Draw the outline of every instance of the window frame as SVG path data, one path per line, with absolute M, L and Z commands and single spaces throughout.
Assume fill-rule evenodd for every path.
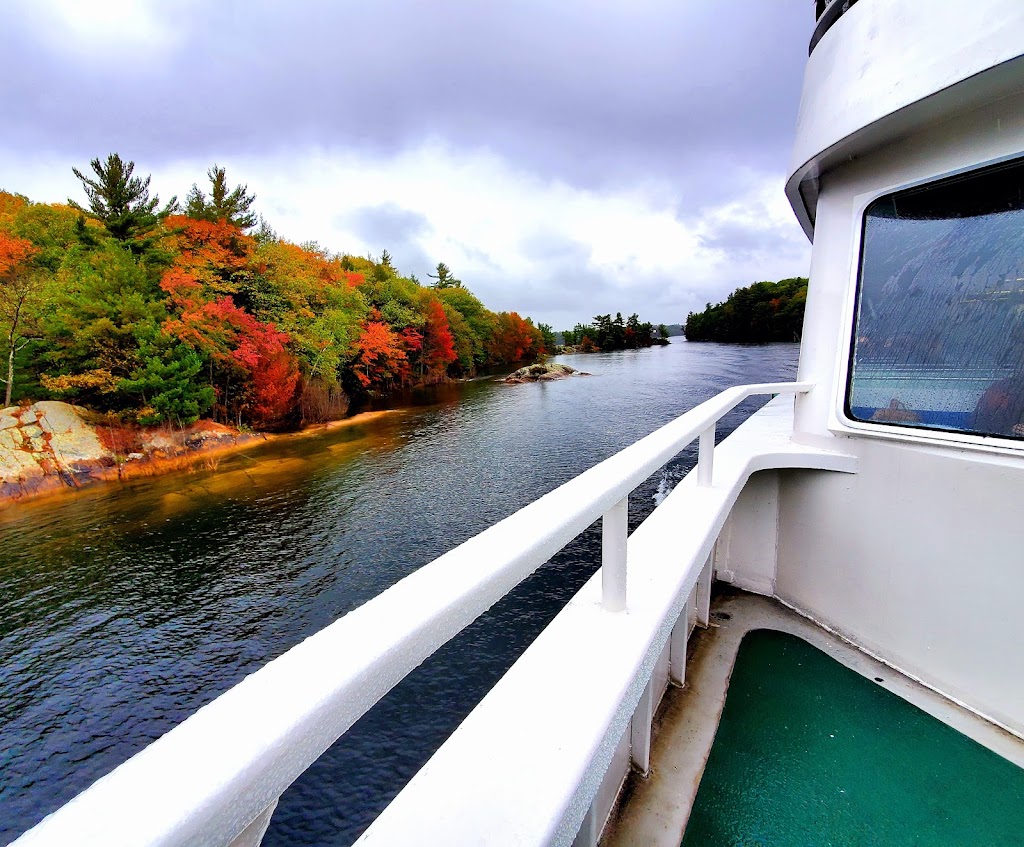
M 852 218 L 850 256 L 856 256 L 856 261 L 850 263 L 850 279 L 846 289 L 845 302 L 840 326 L 845 330 L 838 348 L 832 399 L 828 428 L 834 435 L 847 436 L 856 435 L 914 444 L 952 447 L 1019 457 L 1024 451 L 1024 438 L 975 434 L 968 431 L 892 424 L 854 419 L 848 411 L 852 386 L 851 378 L 860 299 L 862 271 L 865 255 L 865 234 L 868 209 L 879 200 L 908 191 L 942 184 L 1014 163 L 1024 166 L 1024 151 L 1019 151 L 918 179 L 884 186 L 855 196 Z

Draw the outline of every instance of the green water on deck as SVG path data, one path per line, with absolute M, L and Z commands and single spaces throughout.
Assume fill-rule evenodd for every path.
M 1024 843 L 1024 771 L 792 635 L 771 631 L 750 632 L 741 645 L 722 718 L 682 844 L 686 847 L 858 847 L 869 845 L 913 845 L 919 847 L 1018 847 Z

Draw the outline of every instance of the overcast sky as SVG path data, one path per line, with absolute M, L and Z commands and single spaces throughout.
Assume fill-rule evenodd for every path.
M 257 195 L 257 209 L 282 236 L 295 241 L 315 240 L 332 251 L 377 255 L 386 248 L 400 270 L 422 279 L 442 260 L 492 309 L 518 311 L 561 329 L 605 312 L 639 312 L 642 319 L 669 324 L 755 280 L 807 274 L 810 249 L 782 195 L 813 13 L 810 0 L 464 0 L 325 2 L 250 0 L 115 2 L 7 0 L 1 9 L 0 188 L 47 202 L 85 201 L 71 168 L 113 151 L 133 161 L 161 198 L 184 195 L 215 161 Z

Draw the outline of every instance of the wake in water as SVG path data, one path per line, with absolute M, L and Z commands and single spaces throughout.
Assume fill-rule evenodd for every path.
M 657 489 L 653 497 L 655 507 L 660 506 L 665 499 L 675 486 L 676 481 L 671 479 L 667 469 L 663 469 L 661 475 Z

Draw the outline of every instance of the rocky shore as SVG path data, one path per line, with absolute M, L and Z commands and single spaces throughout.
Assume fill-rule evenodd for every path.
M 42 401 L 29 405 L 0 409 L 0 507 L 6 502 L 58 491 L 79 488 L 97 481 L 147 476 L 209 460 L 216 454 L 264 439 L 261 435 L 242 432 L 210 421 L 201 421 L 184 428 L 148 428 L 123 426 L 79 407 L 56 401 Z

